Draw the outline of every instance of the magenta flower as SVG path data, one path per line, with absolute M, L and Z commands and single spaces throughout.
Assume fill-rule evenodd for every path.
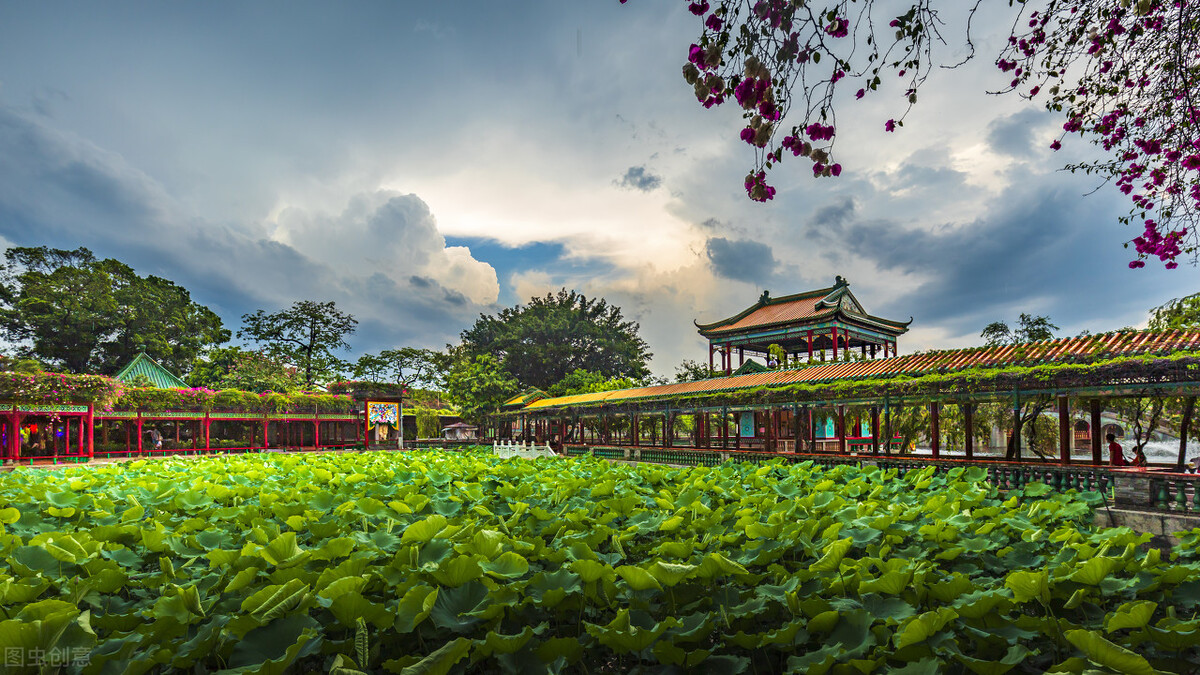
M 896 127 L 896 123 L 894 119 L 889 119 L 885 124 L 885 131 L 890 132 L 894 132 Z
M 702 16 L 708 11 L 709 7 L 707 0 L 700 0 L 689 4 L 689 11 L 697 16 Z
M 865 93 L 865 89 L 861 89 L 857 91 L 856 95 L 856 99 L 860 99 L 864 97 Z
M 1056 151 L 1060 149 L 1061 147 L 1061 142 L 1057 139 L 1051 143 L 1050 146 L 1051 149 Z
M 708 17 L 705 23 L 706 27 L 715 32 L 719 32 L 723 27 L 723 20 L 714 13 Z

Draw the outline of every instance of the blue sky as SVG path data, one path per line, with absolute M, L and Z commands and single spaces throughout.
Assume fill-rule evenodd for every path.
M 1024 312 L 1049 315 L 1065 334 L 1144 325 L 1148 308 L 1197 290 L 1197 268 L 1128 270 L 1122 196 L 1090 179 L 1057 170 L 1091 151 L 1073 140 L 1056 156 L 1046 148 L 1062 122 L 1031 103 L 984 94 L 1005 84 L 988 60 L 1007 24 L 999 14 L 976 22 L 981 57 L 962 69 L 936 72 L 901 131 L 887 135 L 881 123 L 903 111 L 899 88 L 841 107 L 837 147 L 845 171 L 839 179 L 812 180 L 806 165 L 785 162 L 772 178 L 780 193 L 768 204 L 750 203 L 740 185 L 751 161 L 735 109 L 701 110 L 679 72 L 700 25 L 682 3 L 662 0 L 550 0 L 539 2 L 0 3 L 0 245 L 86 247 L 185 286 L 236 330 L 244 312 L 279 309 L 301 299 L 334 300 L 361 320 L 354 354 L 400 345 L 442 347 L 482 314 L 564 286 L 608 298 L 641 324 L 659 374 L 669 375 L 680 360 L 706 355 L 690 321 L 713 321 L 754 303 L 763 287 L 778 295 L 829 285 L 840 273 L 872 314 L 914 321 L 901 351 L 976 344 L 983 325 Z

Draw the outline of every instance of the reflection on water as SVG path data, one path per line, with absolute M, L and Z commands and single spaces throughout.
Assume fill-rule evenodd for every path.
M 1143 448 L 1149 463 L 1175 463 L 1178 457 L 1179 445 L 1178 439 L 1167 441 L 1151 441 Z M 1186 461 L 1190 462 L 1195 458 L 1200 457 L 1200 443 L 1189 441 L 1186 451 Z M 1091 460 L 1091 450 L 1074 450 L 1071 457 L 1075 461 L 1085 462 Z M 973 454 L 977 457 L 1001 458 L 1005 455 L 1003 451 L 978 450 Z M 1131 459 L 1133 455 L 1133 442 L 1121 442 L 1126 459 Z M 918 447 L 909 455 L 916 456 L 928 456 L 932 453 L 928 447 Z M 942 455 L 948 457 L 962 457 L 963 453 L 961 449 L 943 450 Z M 1028 460 L 1037 456 L 1031 454 L 1027 448 L 1022 448 L 1023 458 Z M 1106 442 L 1102 448 L 1102 456 L 1106 463 L 1109 458 Z M 1057 454 L 1046 457 L 1052 462 L 1057 459 Z

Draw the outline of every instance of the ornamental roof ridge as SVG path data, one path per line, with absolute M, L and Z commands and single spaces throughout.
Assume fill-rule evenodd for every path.
M 755 311 L 765 306 L 781 304 L 818 296 L 827 296 L 838 287 L 834 286 L 772 298 L 768 294 L 765 299 L 760 297 L 759 302 L 736 314 L 725 319 L 706 324 L 700 324 L 694 319 L 693 324 L 702 331 L 739 321 Z

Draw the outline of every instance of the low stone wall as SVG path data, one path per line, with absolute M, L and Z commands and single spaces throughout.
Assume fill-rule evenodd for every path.
M 1170 513 L 1099 507 L 1095 513 L 1094 524 L 1103 527 L 1128 527 L 1136 532 L 1150 533 L 1154 538 L 1150 545 L 1162 548 L 1178 546 L 1179 541 L 1175 533 L 1200 527 L 1200 515 L 1189 513 Z

